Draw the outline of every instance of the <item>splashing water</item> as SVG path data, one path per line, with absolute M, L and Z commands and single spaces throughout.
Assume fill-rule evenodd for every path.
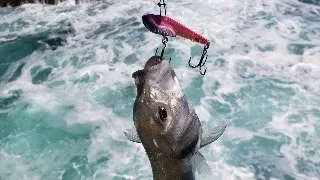
M 73 1 L 67 1 L 54 6 L 34 4 L 26 4 L 17 8 L 0 8 L 0 179 L 152 179 L 152 174 L 148 159 L 141 145 L 132 143 L 124 138 L 123 131 L 133 125 L 132 116 L 132 108 L 136 93 L 131 74 L 142 67 L 146 60 L 154 54 L 155 47 L 161 47 L 161 37 L 148 32 L 141 23 L 141 16 L 146 13 L 158 13 L 157 2 L 149 0 L 115 0 L 111 1 L 86 2 L 76 6 Z M 170 38 L 165 56 L 172 57 L 172 63 L 186 95 L 194 105 L 205 130 L 220 123 L 230 124 L 222 138 L 218 141 L 202 150 L 213 172 L 211 179 L 309 179 L 318 179 L 320 174 L 320 12 L 319 1 L 269 0 L 197 0 L 173 0 L 168 3 L 168 15 L 209 38 L 212 44 L 209 50 L 208 69 L 205 77 L 200 76 L 196 70 L 188 67 L 187 62 L 189 55 L 198 60 L 203 48 L 195 43 L 178 38 Z

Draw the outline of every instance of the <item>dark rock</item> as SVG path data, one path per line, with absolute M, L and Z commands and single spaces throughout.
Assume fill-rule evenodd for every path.
M 0 6 L 4 7 L 8 6 L 12 6 L 15 7 L 25 3 L 34 3 L 34 0 L 0 0 Z
M 298 1 L 309 4 L 320 5 L 320 0 L 298 0 Z
M 38 3 L 54 5 L 55 4 L 55 0 L 0 0 L 0 7 L 12 6 L 13 7 L 19 6 L 26 3 Z M 75 0 L 76 4 L 79 4 L 79 0 Z M 62 1 L 64 0 L 60 0 Z

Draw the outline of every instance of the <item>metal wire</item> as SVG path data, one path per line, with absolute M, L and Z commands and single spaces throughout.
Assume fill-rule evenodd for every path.
M 160 0 L 160 3 L 159 1 L 158 5 L 160 9 L 160 14 L 162 17 L 162 5 L 164 9 L 164 14 L 166 17 L 166 5 L 165 0 Z

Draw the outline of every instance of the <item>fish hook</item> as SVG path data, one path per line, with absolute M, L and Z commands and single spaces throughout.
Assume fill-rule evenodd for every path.
M 191 56 L 188 63 L 190 67 L 195 68 L 199 67 L 200 71 L 201 76 L 202 75 L 205 75 L 207 68 L 205 68 L 204 72 L 202 72 L 202 68 L 205 64 L 207 60 L 208 56 L 209 55 L 205 55 L 207 54 L 207 49 L 208 49 L 210 45 L 208 42 L 204 47 L 200 60 L 198 64 L 194 66 L 195 65 L 191 65 Z
M 164 36 L 163 37 L 162 41 L 163 47 L 160 55 L 161 57 L 162 59 L 163 57 L 164 51 L 166 47 L 166 45 L 168 41 L 168 37 Z M 157 55 L 158 49 L 157 47 L 155 55 Z M 171 62 L 171 58 L 170 56 L 170 60 Z

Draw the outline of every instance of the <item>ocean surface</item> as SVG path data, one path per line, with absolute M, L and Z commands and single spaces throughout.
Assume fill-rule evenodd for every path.
M 151 33 L 142 25 L 141 16 L 147 13 L 159 14 L 158 0 L 106 0 L 95 2 L 86 1 L 77 6 L 70 0 L 54 6 L 35 4 L 28 4 L 15 8 L 0 8 L 0 180 L 55 180 L 110 179 L 114 180 L 133 179 L 152 179 L 151 167 L 142 145 L 133 143 L 125 139 L 123 131 L 133 126 L 132 111 L 136 90 L 131 74 L 135 71 L 142 68 L 145 62 L 154 54 L 157 47 L 161 48 L 161 37 Z M 205 131 L 220 124 L 229 124 L 227 130 L 219 140 L 200 150 L 206 158 L 213 173 L 211 177 L 197 175 L 197 179 L 250 180 L 274 180 L 278 179 L 291 180 L 320 180 L 320 4 L 319 0 L 301 2 L 292 0 L 165 0 L 168 5 L 167 14 L 185 25 L 209 38 L 211 42 L 206 75 L 201 77 L 197 69 L 190 68 L 187 63 L 191 55 L 193 64 L 199 60 L 202 50 L 202 45 L 180 38 L 170 38 L 165 54 L 166 58 L 172 57 L 172 65 L 187 97 L 194 105 Z

